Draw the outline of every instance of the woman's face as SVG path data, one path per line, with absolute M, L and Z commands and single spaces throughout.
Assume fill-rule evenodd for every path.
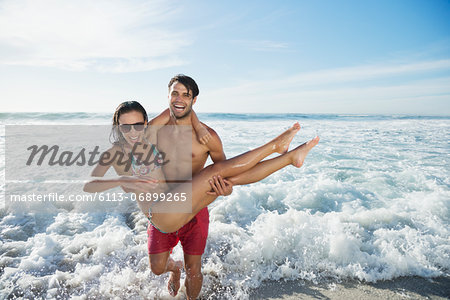
M 128 144 L 132 146 L 137 142 L 141 142 L 144 134 L 144 128 L 146 124 L 144 117 L 142 113 L 138 111 L 132 111 L 125 113 L 121 114 L 119 118 L 119 130 Z

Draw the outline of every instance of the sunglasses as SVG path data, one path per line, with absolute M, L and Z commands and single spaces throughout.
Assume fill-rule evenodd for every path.
M 121 124 L 120 123 L 119 128 L 122 133 L 126 133 L 130 132 L 132 127 L 133 127 L 135 131 L 142 131 L 145 127 L 145 123 L 143 122 L 137 122 L 139 123 L 129 124 Z

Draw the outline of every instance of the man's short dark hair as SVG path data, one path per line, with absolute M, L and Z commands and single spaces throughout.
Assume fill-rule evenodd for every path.
M 192 93 L 193 98 L 194 98 L 199 94 L 199 90 L 198 86 L 194 80 L 190 77 L 183 74 L 176 74 L 170 81 L 168 85 L 169 90 L 170 88 L 174 82 L 178 82 L 184 85 L 188 91 L 188 92 Z

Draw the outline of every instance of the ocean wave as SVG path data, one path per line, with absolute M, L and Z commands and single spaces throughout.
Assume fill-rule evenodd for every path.
M 302 169 L 288 167 L 255 184 L 235 188 L 230 196 L 218 199 L 210 207 L 210 229 L 207 247 L 203 258 L 203 298 L 247 299 L 252 291 L 267 280 L 291 280 L 300 279 L 315 282 L 355 279 L 370 282 L 393 279 L 402 276 L 419 276 L 427 278 L 450 275 L 450 183 L 449 179 L 450 153 L 450 121 L 448 117 L 303 115 L 258 115 L 200 114 L 200 118 L 217 131 L 221 137 L 228 157 L 244 152 L 275 136 L 294 121 L 300 119 L 302 128 L 291 144 L 298 145 L 319 133 L 321 141 L 308 157 Z M 104 299 L 113 297 L 154 299 L 168 297 L 166 277 L 153 275 L 149 270 L 146 243 L 146 221 L 132 200 L 128 200 L 115 207 L 105 203 L 97 203 L 95 213 L 81 204 L 61 205 L 54 204 L 36 205 L 33 211 L 25 212 L 18 207 L 0 209 L 0 254 L 1 286 L 0 297 L 49 298 L 76 296 Z M 52 122 L 69 122 L 83 119 L 82 124 L 89 124 L 92 118 L 75 115 L 54 116 Z M 178 245 L 172 254 L 175 259 L 183 259 L 182 249 Z M 21 124 L 27 118 L 8 116 Z M 96 115 L 97 120 L 110 120 L 108 115 Z M 35 116 L 29 120 L 42 120 L 46 115 Z M 3 176 L 2 191 L 6 188 Z

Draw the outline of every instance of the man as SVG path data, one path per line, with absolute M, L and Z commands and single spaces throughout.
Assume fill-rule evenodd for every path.
M 153 226 L 149 224 L 148 233 L 148 246 L 151 271 L 158 276 L 167 272 L 171 272 L 168 284 L 169 293 L 174 297 L 179 292 L 182 261 L 174 261 L 170 256 L 171 250 L 180 240 L 183 248 L 186 275 L 185 286 L 188 299 L 196 299 L 201 290 L 203 278 L 201 271 L 201 258 L 206 245 L 209 223 L 209 214 L 206 206 L 188 223 L 175 233 L 164 234 Z M 226 159 L 220 138 L 214 130 L 202 123 L 207 132 L 203 134 L 200 127 L 196 126 L 190 139 L 192 143 L 192 156 L 189 155 L 188 163 L 193 165 L 183 169 L 183 163 L 169 163 L 163 166 L 163 171 L 167 178 L 178 178 L 183 170 L 192 170 L 192 174 L 185 174 L 189 177 L 194 175 L 204 168 L 209 155 L 214 163 Z M 165 125 L 173 125 L 192 126 L 191 118 L 193 113 L 192 108 L 196 101 L 199 91 L 197 84 L 192 78 L 184 75 L 177 75 L 169 81 L 169 100 L 170 120 Z M 225 196 L 231 194 L 232 186 L 229 182 L 221 178 L 215 178 L 211 184 L 212 190 L 205 197 L 216 197 L 221 195 Z M 173 143 L 165 143 L 158 138 L 158 149 L 164 153 L 175 152 Z M 149 124 L 158 125 L 157 117 Z M 165 127 L 158 132 L 159 136 Z M 172 189 L 174 184 L 170 184 Z M 167 141 L 171 139 L 163 139 Z

